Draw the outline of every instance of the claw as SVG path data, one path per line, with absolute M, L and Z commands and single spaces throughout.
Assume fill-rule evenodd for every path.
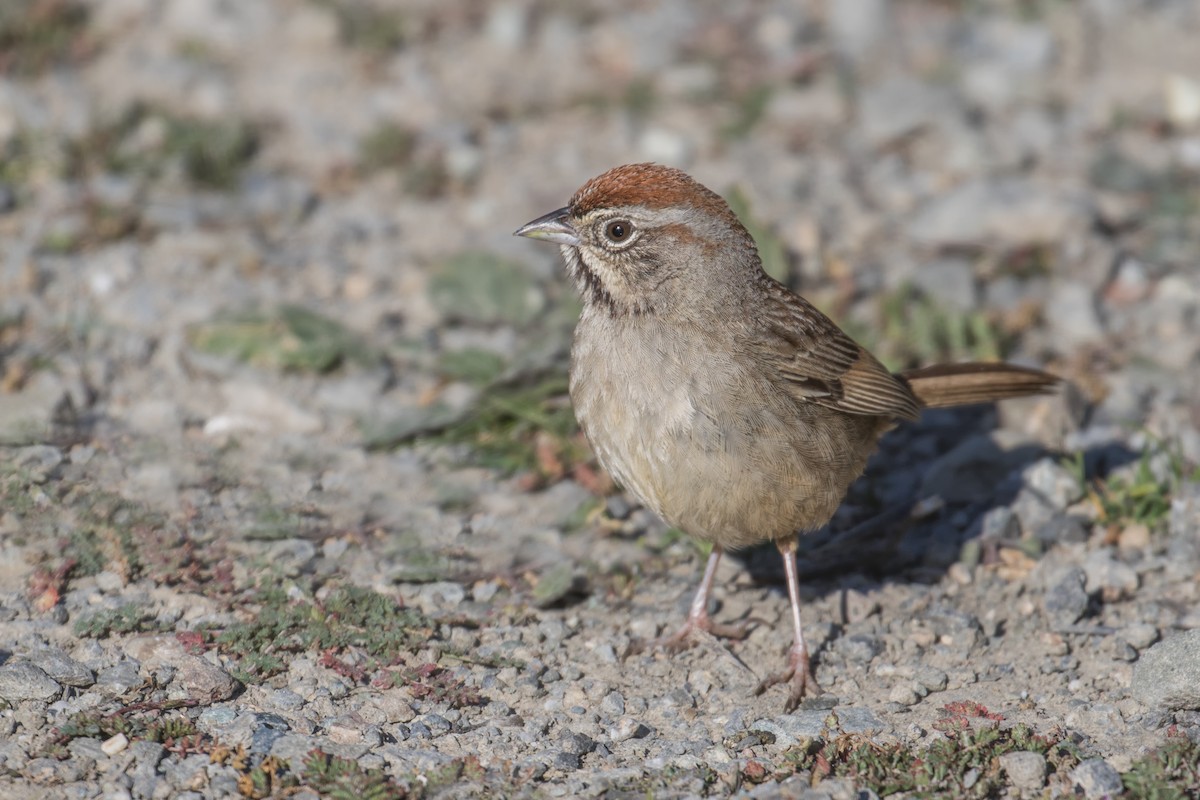
M 723 624 L 713 622 L 707 613 L 699 615 L 690 615 L 683 625 L 674 633 L 645 642 L 640 642 L 634 652 L 661 649 L 671 654 L 676 654 L 691 648 L 697 644 L 701 634 L 738 641 L 745 638 L 759 620 L 751 619 L 735 624 Z
M 628 652 L 634 654 L 654 649 L 662 649 L 672 654 L 679 653 L 696 645 L 702 634 L 740 641 L 753 629 L 753 625 L 762 621 L 754 617 L 737 624 L 722 624 L 713 622 L 707 611 L 708 600 L 718 563 L 724 550 L 718 546 L 714 546 L 706 565 L 704 576 L 692 602 L 688 616 L 682 627 L 673 634 L 648 641 L 638 641 L 631 644 Z
M 755 695 L 761 695 L 769 688 L 779 684 L 790 683 L 790 692 L 784 708 L 786 714 L 795 710 L 806 695 L 822 694 L 823 691 L 812 675 L 810 658 L 805 647 L 794 647 L 789 650 L 788 667 L 781 672 L 770 675 L 763 679 L 754 690 Z

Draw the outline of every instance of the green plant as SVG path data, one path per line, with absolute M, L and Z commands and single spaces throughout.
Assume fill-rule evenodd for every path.
M 966 360 L 993 361 L 1003 358 L 1009 346 L 1008 336 L 983 312 L 963 312 L 945 308 L 910 285 L 905 285 L 883 296 L 879 308 L 879 324 L 871 329 L 876 335 L 867 334 L 862 344 L 873 352 L 891 369 L 900 369 L 921 364 Z
M 280 370 L 325 373 L 333 370 L 347 362 L 369 364 L 376 360 L 373 352 L 353 333 L 340 323 L 321 314 L 299 306 L 285 305 L 271 312 L 254 312 L 222 315 L 211 321 L 194 326 L 189 332 L 191 342 L 198 350 Z
M 108 637 L 114 634 L 159 631 L 163 629 L 146 610 L 127 603 L 114 609 L 100 611 L 77 620 L 74 626 L 75 633 L 80 636 L 99 639 Z
M 1153 529 L 1162 525 L 1170 512 L 1172 497 L 1183 481 L 1200 481 L 1200 466 L 1194 466 L 1187 463 L 1178 447 L 1170 447 L 1160 444 L 1144 449 L 1132 471 L 1114 474 L 1105 479 L 1086 483 L 1081 453 L 1072 464 L 1074 473 L 1097 508 L 1102 522 L 1116 524 L 1139 523 Z M 1166 458 L 1166 468 L 1161 475 L 1155 472 L 1153 461 L 1158 457 Z
M 6 73 L 25 76 L 39 74 L 59 63 L 81 60 L 91 53 L 93 47 L 87 36 L 88 6 L 76 0 L 6 0 L 0 7 L 0 74 Z
M 249 621 L 231 626 L 216 636 L 215 643 L 221 650 L 239 658 L 239 678 L 251 682 L 257 682 L 284 670 L 283 654 L 301 652 L 325 653 L 330 655 L 360 653 L 370 657 L 358 678 L 365 681 L 367 668 L 376 669 L 421 646 L 433 636 L 433 621 L 418 611 L 401 606 L 394 599 L 367 589 L 351 586 L 333 590 L 323 602 L 304 600 L 293 602 L 282 589 L 266 589 L 256 596 L 257 610 Z
M 408 790 L 393 781 L 381 770 L 363 768 L 356 761 L 331 755 L 315 749 L 309 754 L 304 763 L 303 779 L 305 784 L 329 800 L 390 800 L 408 797 Z
M 381 122 L 359 141 L 358 169 L 365 174 L 373 174 L 383 169 L 391 169 L 404 167 L 409 163 L 416 145 L 416 134 L 409 129 L 392 122 Z
M 826 738 L 807 741 L 784 758 L 790 771 L 811 770 L 815 782 L 830 777 L 847 777 L 882 796 L 905 792 L 917 797 L 945 800 L 953 798 L 993 798 L 1002 796 L 1006 783 L 998 758 L 1006 753 L 1026 750 L 1044 754 L 1054 772 L 1066 772 L 1080 761 L 1074 747 L 1055 735 L 1041 736 L 1024 724 L 1001 727 L 1002 717 L 979 704 L 967 701 L 944 705 L 945 716 L 935 725 L 944 735 L 925 750 L 916 750 L 899 743 L 881 744 L 864 735 L 838 733 L 836 714 L 830 716 L 830 733 Z
M 1183 735 L 1170 735 L 1167 743 L 1135 762 L 1129 771 L 1121 776 L 1129 797 L 1137 800 L 1188 800 L 1200 796 L 1200 744 Z
M 741 139 L 748 135 L 764 116 L 774 92 L 773 88 L 768 84 L 759 84 L 741 93 L 738 97 L 734 117 L 721 131 L 722 136 L 731 140 Z
M 97 126 L 86 135 L 70 143 L 69 154 L 64 170 L 65 176 L 78 178 L 102 170 L 153 179 L 162 176 L 173 164 L 194 186 L 219 190 L 231 189 L 257 152 L 259 140 L 257 128 L 247 121 L 236 119 L 211 120 L 185 116 L 144 104 L 134 104 L 115 117 Z

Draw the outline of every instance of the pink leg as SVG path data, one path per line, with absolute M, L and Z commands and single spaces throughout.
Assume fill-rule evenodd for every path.
M 708 602 L 714 580 L 717 567 L 723 552 L 723 548 L 714 545 L 707 562 L 703 578 L 691 604 L 687 619 L 681 628 L 673 634 L 655 640 L 648 645 L 653 648 L 662 648 L 670 652 L 679 652 L 689 648 L 696 644 L 694 634 L 699 630 L 722 638 L 739 639 L 744 638 L 749 631 L 749 624 L 726 625 L 713 622 L 708 612 Z
M 795 710 L 809 689 L 818 694 L 822 691 L 812 675 L 810 659 L 804 639 L 800 615 L 800 605 L 799 582 L 795 556 L 797 541 L 793 538 L 777 544 L 783 558 L 794 631 L 794 641 L 788 655 L 788 667 L 783 671 L 767 677 L 757 686 L 755 693 L 760 694 L 773 685 L 790 682 L 791 688 L 785 708 L 786 713 Z

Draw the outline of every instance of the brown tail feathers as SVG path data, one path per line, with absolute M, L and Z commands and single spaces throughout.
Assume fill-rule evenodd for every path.
M 937 408 L 989 402 L 1050 392 L 1059 381 L 1057 377 L 1038 370 L 1001 363 L 967 363 L 938 365 L 901 372 L 898 376 L 907 383 L 922 406 L 929 408 Z

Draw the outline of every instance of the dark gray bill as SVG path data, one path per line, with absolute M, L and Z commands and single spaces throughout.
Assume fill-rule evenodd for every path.
M 564 207 L 536 219 L 515 230 L 514 235 L 569 246 L 576 246 L 580 244 L 580 240 L 575 230 L 569 221 L 570 208 Z

